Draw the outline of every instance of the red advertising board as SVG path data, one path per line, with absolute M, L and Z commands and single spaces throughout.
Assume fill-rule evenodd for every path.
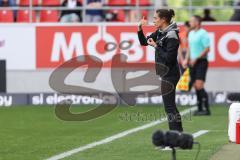
M 154 49 L 151 47 L 144 47 L 140 46 L 136 32 L 138 27 L 130 25 L 102 25 L 98 26 L 91 25 L 87 26 L 36 26 L 36 68 L 53 68 L 72 58 L 82 55 L 92 55 L 100 58 L 103 62 L 105 67 L 110 67 L 113 56 L 120 53 L 127 55 L 129 63 L 145 63 L 154 62 Z M 211 41 L 211 47 L 209 57 L 210 67 L 240 67 L 240 25 L 221 25 L 217 24 L 215 25 L 204 25 L 204 27 L 209 33 Z M 148 34 L 154 31 L 154 27 L 144 27 L 145 34 Z M 125 42 L 131 42 L 129 43 L 124 43 Z

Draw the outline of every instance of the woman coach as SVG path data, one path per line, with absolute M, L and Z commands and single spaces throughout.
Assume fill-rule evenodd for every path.
M 165 65 L 169 69 L 168 73 L 161 77 L 163 81 L 164 80 L 169 82 L 173 84 L 174 88 L 170 93 L 163 95 L 162 94 L 164 106 L 168 117 L 169 129 L 172 130 L 176 130 L 182 132 L 183 130 L 182 126 L 181 117 L 175 103 L 175 97 L 176 91 L 175 89 L 180 77 L 179 67 L 178 64 L 177 59 L 179 44 L 178 29 L 176 23 L 172 23 L 172 18 L 176 15 L 172 9 L 158 9 L 155 13 L 153 19 L 154 26 L 158 29 L 149 36 L 145 37 L 142 30 L 142 26 L 147 24 L 147 22 L 143 17 L 140 22 L 138 28 L 138 36 L 141 46 L 145 46 L 149 45 L 155 47 L 155 63 L 158 64 Z M 157 75 L 160 75 L 160 69 L 158 65 L 156 65 L 156 71 Z

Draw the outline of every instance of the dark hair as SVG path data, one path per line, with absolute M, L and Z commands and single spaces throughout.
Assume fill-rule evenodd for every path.
M 202 17 L 198 15 L 193 15 L 193 16 L 199 23 L 200 25 L 202 21 Z
M 170 23 L 172 19 L 175 15 L 175 13 L 173 9 L 159 9 L 155 11 L 157 12 L 156 13 L 158 14 L 159 18 L 161 18 L 165 19 L 167 23 Z
M 211 13 L 210 9 L 206 8 L 208 9 L 204 9 L 204 15 L 210 15 Z
M 184 24 L 185 25 L 183 26 L 190 27 L 189 21 L 185 21 Z

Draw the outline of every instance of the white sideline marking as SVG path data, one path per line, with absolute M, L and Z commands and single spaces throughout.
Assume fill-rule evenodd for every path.
M 59 160 L 70 156 L 79 152 L 85 151 L 85 150 L 93 148 L 99 145 L 105 144 L 111 142 L 115 140 L 137 132 L 154 126 L 162 123 L 167 121 L 167 117 L 164 118 L 150 123 L 149 123 L 139 127 L 127 130 L 117 134 L 109 137 L 102 140 L 91 143 L 84 146 L 81 146 L 77 148 L 64 152 L 46 159 L 47 160 Z M 182 116 L 194 111 L 198 108 L 197 107 L 193 107 L 185 110 L 179 113 L 182 115 Z
M 193 134 L 193 137 L 196 138 L 209 132 L 209 130 L 201 130 Z

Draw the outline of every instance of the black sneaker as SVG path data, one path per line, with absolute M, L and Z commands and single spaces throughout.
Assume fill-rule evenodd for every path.
M 196 111 L 196 113 L 195 111 L 193 115 L 196 116 L 207 116 L 211 115 L 210 111 Z
M 209 115 L 210 117 L 211 113 L 208 109 L 208 111 L 206 111 L 206 115 Z

